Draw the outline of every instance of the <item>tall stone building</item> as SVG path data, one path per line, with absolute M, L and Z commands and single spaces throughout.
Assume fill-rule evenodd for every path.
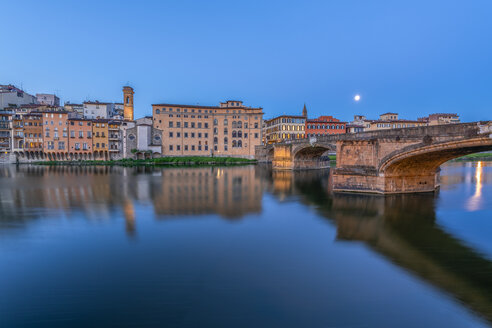
M 124 108 L 123 110 L 124 112 L 124 119 L 127 120 L 133 121 L 134 119 L 134 104 L 133 99 L 134 91 L 132 87 L 128 86 L 124 86 L 123 88 L 124 100 L 123 104 Z
M 222 103 L 218 106 L 203 106 L 168 104 L 153 104 L 153 127 L 162 131 L 162 155 L 167 156 L 228 156 L 248 158 L 254 158 L 256 145 L 261 145 L 262 139 L 262 123 L 263 111 L 261 107 L 256 108 L 244 106 L 242 101 L 231 100 Z

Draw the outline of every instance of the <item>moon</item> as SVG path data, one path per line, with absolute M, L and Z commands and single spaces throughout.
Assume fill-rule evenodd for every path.
M 357 103 L 361 98 L 362 97 L 358 94 L 357 93 L 354 97 L 354 99 Z

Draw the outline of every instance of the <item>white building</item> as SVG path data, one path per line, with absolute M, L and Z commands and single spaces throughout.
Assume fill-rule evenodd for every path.
M 84 112 L 84 117 L 88 119 L 104 119 L 113 118 L 115 111 L 115 107 L 114 103 L 105 103 L 96 101 L 94 102 L 83 102 Z
M 56 107 L 60 106 L 60 98 L 53 94 L 36 94 L 37 101 L 40 105 L 41 104 L 52 106 L 56 106 Z
M 12 85 L 0 85 L 0 109 L 4 109 L 8 107 L 17 107 L 21 105 L 30 104 L 36 104 L 37 100 L 35 96 L 31 95 L 16 87 Z

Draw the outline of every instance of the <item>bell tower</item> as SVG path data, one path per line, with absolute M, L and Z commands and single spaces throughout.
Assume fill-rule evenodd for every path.
M 134 105 L 133 98 L 134 92 L 132 87 L 128 86 L 124 86 L 123 88 L 123 92 L 124 100 L 123 98 L 124 110 L 124 119 L 127 120 L 134 120 Z
M 304 104 L 303 111 L 302 112 L 302 116 L 306 118 L 307 118 L 307 111 L 306 104 Z

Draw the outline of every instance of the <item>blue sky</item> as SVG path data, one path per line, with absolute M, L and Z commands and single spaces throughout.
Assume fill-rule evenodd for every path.
M 307 103 L 309 116 L 330 115 L 349 121 L 358 112 L 372 118 L 386 111 L 395 111 L 409 119 L 436 112 L 458 112 L 464 121 L 492 119 L 491 102 L 492 80 L 491 1 L 357 1 L 353 0 L 315 1 L 90 1 L 6 1 L 2 3 L 0 63 L 0 82 L 21 85 L 29 92 L 56 92 L 64 101 L 79 102 L 86 100 L 122 101 L 121 87 L 128 83 L 135 87 L 136 117 L 151 114 L 151 103 L 175 103 L 213 105 L 227 99 L 239 99 L 252 106 L 263 106 L 266 118 L 281 114 L 300 114 L 303 104 Z M 352 100 L 357 92 L 363 97 L 358 104 Z

